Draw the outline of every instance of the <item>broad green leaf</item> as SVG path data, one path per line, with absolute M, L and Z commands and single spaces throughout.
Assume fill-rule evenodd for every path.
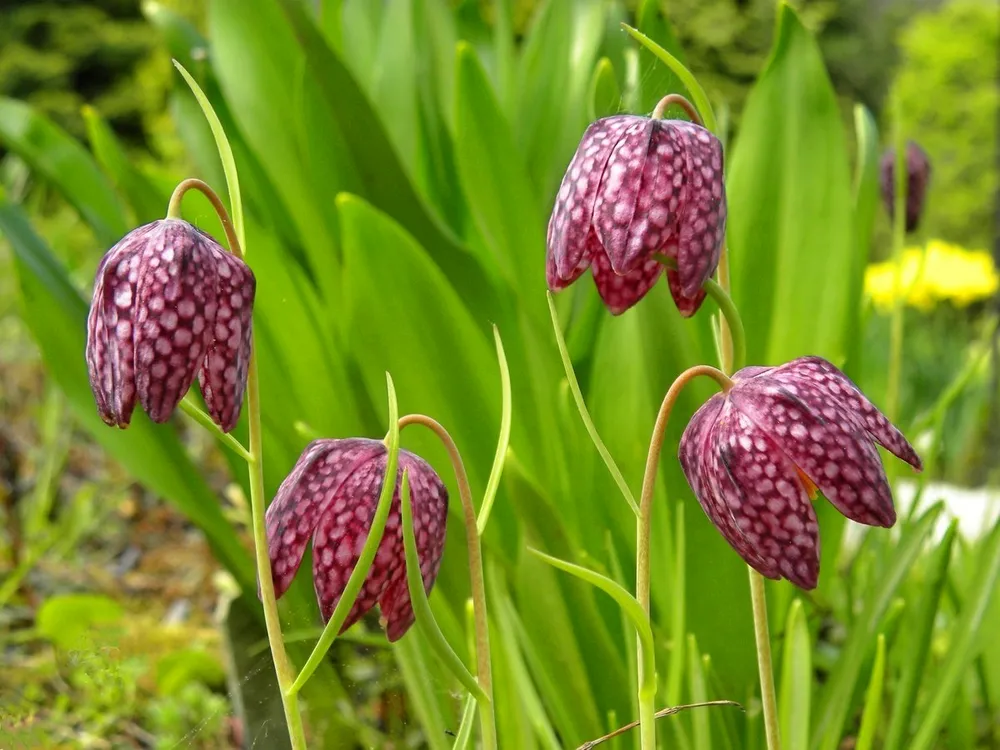
M 83 111 L 91 147 L 96 158 L 105 172 L 114 183 L 119 192 L 133 209 L 137 224 L 146 224 L 164 216 L 171 191 L 156 183 L 134 165 L 107 123 L 94 108 L 87 106 Z
M 30 165 L 35 173 L 61 192 L 82 218 L 92 228 L 99 243 L 109 247 L 119 240 L 128 230 L 121 203 L 112 188 L 91 157 L 79 144 L 59 127 L 25 103 L 0 96 L 0 145 L 17 154 Z
M 588 114 L 590 121 L 613 115 L 619 112 L 621 108 L 621 92 L 615 74 L 613 65 L 607 57 L 603 57 L 598 62 L 591 81 L 589 98 L 590 106 Z
M 51 595 L 42 604 L 37 613 L 35 625 L 38 633 L 58 647 L 64 649 L 81 649 L 86 650 L 95 646 L 93 639 L 95 629 L 121 623 L 126 612 L 119 603 L 105 596 L 85 593 Z
M 885 688 L 885 636 L 880 633 L 877 640 L 876 654 L 871 676 L 867 691 L 856 748 L 856 750 L 871 750 L 873 745 L 880 720 L 883 695 Z
M 850 334 L 845 324 L 854 277 L 864 270 L 858 267 L 852 193 L 845 137 L 836 98 L 816 42 L 789 5 L 782 3 L 770 61 L 750 93 L 742 118 L 740 133 L 729 161 L 727 186 L 733 295 L 742 312 L 747 333 L 749 362 L 756 364 L 779 364 L 801 354 L 818 354 L 842 363 Z M 821 520 L 825 533 L 830 526 Z
M 813 671 L 812 666 L 812 648 L 806 618 L 801 599 L 796 598 L 789 608 L 784 637 L 784 646 L 782 656 L 779 701 L 780 731 L 784 746 L 791 748 L 804 748 L 808 746 Z

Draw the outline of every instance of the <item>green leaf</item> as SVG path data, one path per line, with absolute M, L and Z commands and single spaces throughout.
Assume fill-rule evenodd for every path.
M 621 92 L 615 74 L 612 62 L 606 57 L 602 57 L 595 68 L 591 82 L 589 100 L 590 104 L 589 117 L 592 121 L 616 114 L 621 110 Z
M 914 737 L 908 746 L 912 750 L 929 750 L 937 745 L 939 732 L 944 724 L 969 667 L 982 645 L 987 632 L 984 628 L 986 614 L 997 590 L 1000 579 L 1000 523 L 996 523 L 984 542 L 972 587 L 962 607 L 961 614 L 950 635 L 950 647 L 939 677 L 933 685 L 930 702 L 921 714 L 921 721 Z
M 95 638 L 97 629 L 121 623 L 125 615 L 123 608 L 117 602 L 104 596 L 80 593 L 81 594 L 62 594 L 49 597 L 42 604 L 36 616 L 35 625 L 39 634 L 61 649 L 87 649 L 96 646 Z
M 804 748 L 808 746 L 813 671 L 810 636 L 801 599 L 796 598 L 789 608 L 785 633 L 782 660 L 779 708 L 781 737 L 784 745 L 790 748 Z
M 92 229 L 101 245 L 111 246 L 127 232 L 127 225 L 121 204 L 107 180 L 88 153 L 72 138 L 59 127 L 24 103 L 0 96 L 0 143 L 25 160 L 40 177 L 58 189 Z
M 868 687 L 856 746 L 856 750 L 871 750 L 873 745 L 880 720 L 885 677 L 885 637 L 882 633 L 878 635 L 875 660 L 870 681 Z
M 942 593 L 947 582 L 952 549 L 958 527 L 958 519 L 953 519 L 928 564 L 928 575 L 922 586 L 923 591 L 918 611 L 913 616 L 910 640 L 906 644 L 906 657 L 893 692 L 894 698 L 890 725 L 885 739 L 884 750 L 894 750 L 900 748 L 912 725 L 918 693 L 924 676 Z
M 839 744 L 842 730 L 850 709 L 850 703 L 864 658 L 872 642 L 876 638 L 882 620 L 894 599 L 898 588 L 922 550 L 925 541 L 943 507 L 939 504 L 932 507 L 910 526 L 895 548 L 895 553 L 877 586 L 868 598 L 860 615 L 854 623 L 847 640 L 818 702 L 822 709 L 813 733 L 812 746 L 815 750 L 835 750 Z
M 842 363 L 851 332 L 846 326 L 850 290 L 858 273 L 855 227 L 846 142 L 836 98 L 816 42 L 789 5 L 781 4 L 776 37 L 768 65 L 749 94 L 738 140 L 729 160 L 727 191 L 729 202 L 728 242 L 731 249 L 733 297 L 743 314 L 748 337 L 749 362 L 779 363 L 804 354 L 818 354 Z
M 678 93 L 689 97 L 688 90 L 681 78 L 671 65 L 665 65 L 655 52 L 644 44 L 639 50 L 639 68 L 638 72 L 640 95 L 636 111 L 644 114 L 652 112 L 658 101 L 664 96 L 671 93 Z M 642 0 L 636 13 L 636 24 L 639 32 L 669 54 L 682 65 L 684 60 L 682 48 L 675 35 L 672 26 L 663 11 L 663 4 L 658 0 Z M 688 117 L 679 111 L 669 113 L 676 116 Z
M 155 670 L 156 688 L 160 695 L 176 695 L 189 684 L 197 683 L 216 688 L 223 686 L 225 679 L 225 673 L 217 658 L 203 650 L 188 648 L 166 654 L 157 661 Z
M 689 635 L 687 641 L 687 647 L 690 699 L 691 703 L 703 703 L 708 700 L 707 696 L 706 681 L 704 670 L 703 658 L 698 649 L 697 641 L 693 635 Z M 691 714 L 694 730 L 693 734 L 695 750 L 713 750 L 709 712 L 696 711 Z

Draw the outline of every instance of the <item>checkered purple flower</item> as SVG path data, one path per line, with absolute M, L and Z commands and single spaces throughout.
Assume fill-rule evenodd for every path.
M 255 293 L 255 278 L 249 267 L 240 259 L 224 250 L 213 238 L 180 219 L 162 219 L 134 230 L 117 243 L 104 257 L 99 265 L 87 327 L 86 356 L 90 382 L 101 418 L 109 425 L 127 428 L 137 400 L 153 422 L 166 422 L 197 376 L 210 416 L 224 431 L 229 432 L 238 421 L 246 385 L 251 347 L 252 310 Z
M 871 526 L 892 527 L 897 515 L 876 443 L 920 471 L 922 462 L 905 438 L 838 368 L 818 357 L 803 357 L 776 368 L 746 367 L 735 374 L 730 391 L 714 395 L 695 413 L 680 439 L 679 458 L 688 483 L 711 521 L 746 562 L 764 576 L 775 579 L 785 578 L 805 589 L 815 588 L 818 579 L 820 543 L 817 522 L 811 501 L 817 489 L 847 518 Z
M 905 161 L 907 172 L 907 182 L 905 212 L 905 230 L 909 233 L 917 229 L 922 214 L 931 173 L 931 164 L 927 154 L 916 142 L 908 141 L 905 150 Z M 882 198 L 891 219 L 894 215 L 895 207 L 895 180 L 894 175 L 896 154 L 894 149 L 890 148 L 883 155 L 880 165 L 880 183 Z
M 316 440 L 307 446 L 290 474 L 284 480 L 266 514 L 268 545 L 276 597 L 281 597 L 291 584 L 302 561 L 307 544 L 312 540 L 313 582 L 324 623 L 330 619 L 362 551 L 374 517 L 386 469 L 388 451 L 382 441 L 356 438 Z M 394 497 L 384 532 L 371 569 L 341 630 L 343 632 L 377 604 L 389 641 L 397 641 L 415 621 L 407 585 L 401 517 L 400 484 L 404 468 L 408 471 L 417 550 L 425 590 L 429 593 L 438 574 L 445 540 L 448 493 L 440 478 L 426 462 L 410 452 L 401 449 Z
M 653 255 L 662 254 L 676 261 L 677 269 L 667 269 L 669 289 L 682 316 L 693 316 L 706 296 L 701 285 L 716 271 L 724 238 L 726 211 L 722 143 L 707 130 L 690 122 L 623 115 L 600 119 L 588 127 L 562 181 L 548 227 L 546 278 L 551 291 L 564 289 L 590 267 L 602 299 L 612 314 L 620 314 L 642 300 L 666 269 Z

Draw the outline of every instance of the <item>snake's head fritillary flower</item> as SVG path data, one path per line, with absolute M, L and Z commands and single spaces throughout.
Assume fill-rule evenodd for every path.
M 642 300 L 666 268 L 654 257 L 659 253 L 676 261 L 677 269 L 667 270 L 670 291 L 681 314 L 688 318 L 696 312 L 705 296 L 702 285 L 716 270 L 724 237 L 726 213 L 722 144 L 710 131 L 690 122 L 623 115 L 600 119 L 588 127 L 561 183 L 547 230 L 547 283 L 553 292 L 567 287 L 590 266 L 600 295 L 612 314 L 620 314 Z
M 695 414 L 682 435 L 678 456 L 689 484 L 708 517 L 743 559 L 763 575 L 774 579 L 785 578 L 806 590 L 817 586 L 820 543 L 816 517 L 811 502 L 817 489 L 847 518 L 870 526 L 891 527 L 897 517 L 876 442 L 919 471 L 922 467 L 920 459 L 905 438 L 838 368 L 818 357 L 804 357 L 775 368 L 748 367 L 736 373 L 729 393 L 713 395 Z
M 307 446 L 290 474 L 284 480 L 266 514 L 268 545 L 276 597 L 284 595 L 300 566 L 308 541 L 312 541 L 313 581 L 324 623 L 330 619 L 362 551 L 374 517 L 386 469 L 388 450 L 380 440 L 358 439 L 319 439 Z M 395 491 L 385 529 L 370 571 L 342 628 L 342 633 L 378 603 L 382 624 L 390 641 L 398 641 L 415 621 L 407 584 L 401 517 L 400 484 L 404 468 L 408 471 L 417 551 L 425 591 L 430 592 L 439 570 L 445 539 L 448 494 L 440 478 L 424 460 L 400 449 Z
M 99 265 L 87 327 L 86 355 L 91 386 L 101 418 L 109 425 L 127 428 L 137 400 L 153 422 L 166 422 L 197 376 L 209 414 L 222 430 L 229 432 L 238 421 L 246 385 L 251 347 L 252 310 L 256 283 L 251 269 L 240 259 L 224 250 L 213 238 L 180 219 L 164 219 L 133 230 L 108 251 Z
M 931 173 L 931 165 L 927 153 L 915 142 L 908 140 L 905 151 L 905 159 L 907 172 L 906 193 L 906 209 L 905 228 L 907 233 L 912 232 L 918 227 L 924 206 L 926 193 Z M 880 165 L 880 184 L 882 197 L 890 218 L 894 216 L 895 204 L 895 179 L 894 175 L 896 154 L 894 149 L 890 148 L 883 155 Z

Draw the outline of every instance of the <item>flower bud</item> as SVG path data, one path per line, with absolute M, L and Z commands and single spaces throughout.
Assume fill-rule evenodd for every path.
M 926 193 L 931 173 L 931 165 L 927 154 L 917 143 L 910 141 L 906 144 L 905 155 L 907 174 L 905 231 L 908 233 L 917 230 L 924 206 Z M 882 197 L 890 218 L 894 217 L 895 207 L 895 181 L 894 172 L 896 155 L 894 149 L 890 148 L 883 155 L 880 166 L 880 184 Z

